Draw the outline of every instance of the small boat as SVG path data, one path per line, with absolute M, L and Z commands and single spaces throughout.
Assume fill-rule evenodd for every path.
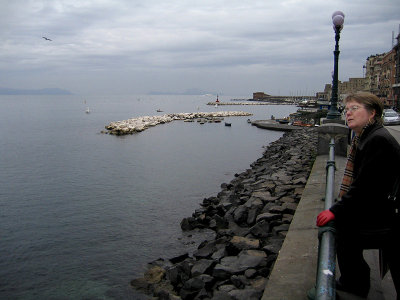
M 251 120 L 249 119 L 247 119 L 247 123 L 251 123 Z
M 225 122 L 225 126 L 231 126 L 231 123 L 229 123 Z
M 281 124 L 288 124 L 289 123 L 289 119 L 287 118 L 283 118 L 281 119 L 275 119 L 275 121 L 280 123 Z
M 155 110 L 158 112 L 164 112 L 160 109 Z

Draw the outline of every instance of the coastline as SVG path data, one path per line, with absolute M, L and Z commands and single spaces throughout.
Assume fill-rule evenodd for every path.
M 170 259 L 161 259 L 151 262 L 143 277 L 132 280 L 132 287 L 144 293 L 164 299 L 192 299 L 196 297 L 215 299 L 260 299 L 282 244 L 284 240 L 312 167 L 315 156 L 317 141 L 317 134 L 315 128 L 303 128 L 292 132 L 286 132 L 281 138 L 267 146 L 261 158 L 252 163 L 250 168 L 240 174 L 235 174 L 235 178 L 229 183 L 222 183 L 220 192 L 215 196 L 204 199 L 201 208 L 197 209 L 191 217 L 184 218 L 181 223 L 182 230 L 187 231 L 207 229 L 215 231 L 215 237 L 202 242 L 193 254 L 186 253 Z

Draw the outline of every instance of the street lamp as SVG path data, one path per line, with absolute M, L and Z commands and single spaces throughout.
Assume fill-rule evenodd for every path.
M 340 53 L 339 49 L 339 45 L 340 33 L 343 27 L 344 19 L 344 14 L 340 11 L 335 11 L 332 16 L 333 27 L 335 32 L 335 41 L 336 41 L 334 53 L 334 70 L 332 87 L 331 104 L 330 109 L 327 115 L 327 119 L 340 119 L 341 114 L 339 112 L 337 107 L 338 99 L 338 69 L 339 53 Z

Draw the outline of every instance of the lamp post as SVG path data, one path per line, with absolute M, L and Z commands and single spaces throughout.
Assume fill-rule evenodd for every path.
M 334 70 L 332 87 L 331 104 L 330 109 L 327 115 L 327 119 L 340 119 L 341 114 L 338 110 L 337 106 L 338 100 L 338 69 L 339 53 L 340 53 L 339 49 L 339 45 L 340 33 L 343 27 L 344 19 L 344 14 L 340 11 L 335 11 L 332 16 L 333 27 L 335 32 L 335 41 L 336 41 L 334 53 Z

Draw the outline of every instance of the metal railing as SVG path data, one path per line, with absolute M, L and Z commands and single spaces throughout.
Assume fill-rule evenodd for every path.
M 316 283 L 316 288 L 308 292 L 308 298 L 311 300 L 336 300 L 335 277 L 336 260 L 335 239 L 335 228 L 333 222 L 333 220 L 324 226 L 319 228 L 319 234 L 318 265 Z M 336 168 L 335 161 L 335 138 L 332 136 L 329 146 L 329 157 L 326 168 L 327 169 L 326 178 L 325 205 L 325 209 L 329 209 L 332 205 L 334 201 L 334 195 L 335 173 Z

